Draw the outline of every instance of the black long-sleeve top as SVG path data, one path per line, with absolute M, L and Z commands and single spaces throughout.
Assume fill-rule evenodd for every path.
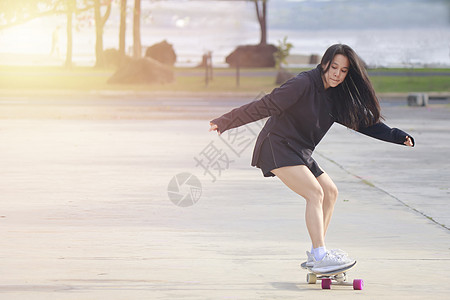
M 220 133 L 266 117 L 270 117 L 263 128 L 257 139 L 253 155 L 252 166 L 256 166 L 259 156 L 259 150 L 265 138 L 270 134 L 274 134 L 284 137 L 290 144 L 299 149 L 304 148 L 308 149 L 312 152 L 333 124 L 338 119 L 333 115 L 334 111 L 333 102 L 340 99 L 331 99 L 332 88 L 325 90 L 321 76 L 320 65 L 314 69 L 299 74 L 260 99 L 244 105 L 229 112 L 210 122 L 216 124 Z M 410 135 L 399 129 L 390 127 L 379 121 L 377 124 L 363 128 L 359 128 L 358 132 L 381 140 L 398 144 L 404 144 L 408 135 L 414 141 Z

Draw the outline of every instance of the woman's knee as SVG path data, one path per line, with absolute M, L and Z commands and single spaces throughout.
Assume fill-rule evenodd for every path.
M 309 190 L 307 195 L 305 195 L 305 197 L 306 201 L 311 203 L 312 204 L 317 204 L 322 205 L 325 197 L 324 191 L 320 185 L 316 185 L 318 186 L 315 186 Z
M 272 172 L 284 182 L 288 187 L 299 195 L 305 198 L 307 202 L 323 205 L 324 193 L 322 187 L 311 172 L 307 167 L 303 165 L 298 166 L 292 166 L 284 167 L 272 170 Z
M 334 183 L 328 175 L 329 174 L 324 173 L 319 177 L 317 179 L 320 184 L 322 188 L 324 193 L 324 197 L 325 201 L 334 203 L 337 199 L 338 195 L 338 189 Z
M 323 187 L 324 194 L 324 198 L 328 201 L 333 203 L 336 202 L 338 195 L 339 192 L 338 189 L 334 183 L 329 185 L 328 185 L 325 187 Z

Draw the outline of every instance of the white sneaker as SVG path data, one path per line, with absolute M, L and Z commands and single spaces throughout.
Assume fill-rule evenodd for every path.
M 308 268 L 312 268 L 313 267 L 315 262 L 315 258 L 313 254 L 308 251 L 306 251 L 307 257 L 306 267 Z
M 332 251 L 328 251 L 325 256 L 321 261 L 317 261 L 315 262 L 313 267 L 312 268 L 312 272 L 319 273 L 327 273 L 331 272 L 348 267 L 355 263 L 355 260 L 351 259 L 346 255 L 333 254 Z
M 331 254 L 342 257 L 348 257 L 348 254 L 344 251 L 340 249 L 333 249 L 329 250 Z

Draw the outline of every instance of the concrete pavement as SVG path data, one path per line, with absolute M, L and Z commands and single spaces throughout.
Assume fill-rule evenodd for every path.
M 366 284 L 364 291 L 355 291 L 347 287 L 335 287 L 330 291 L 322 291 L 319 285 L 306 285 L 306 272 L 298 267 L 310 245 L 304 222 L 304 200 L 283 186 L 277 178 L 263 178 L 259 170 L 250 166 L 252 138 L 261 124 L 255 123 L 239 133 L 238 144 L 232 136 L 223 135 L 222 139 L 208 132 L 208 120 L 231 107 L 225 100 L 220 105 L 203 108 L 199 114 L 192 108 L 172 107 L 143 110 L 112 106 L 80 107 L 45 105 L 34 107 L 4 105 L 0 129 L 1 208 L 0 219 L 0 299 L 353 299 L 447 299 L 450 261 L 449 216 L 449 164 L 450 132 L 448 128 L 450 112 L 448 102 L 436 102 L 427 108 L 410 108 L 398 102 L 386 102 L 383 108 L 388 124 L 409 131 L 416 139 L 417 147 L 413 149 L 375 141 L 335 125 L 317 150 L 315 158 L 337 183 L 340 194 L 327 239 L 328 248 L 343 248 L 358 260 L 358 266 L 348 274 L 350 278 L 363 278 Z M 201 195 L 195 193 L 197 203 L 189 207 L 176 206 L 170 201 L 168 191 L 172 179 L 179 173 L 190 173 L 201 181 Z M 220 158 L 205 171 L 207 155 L 214 147 Z M 180 186 L 179 194 L 187 194 L 186 186 Z

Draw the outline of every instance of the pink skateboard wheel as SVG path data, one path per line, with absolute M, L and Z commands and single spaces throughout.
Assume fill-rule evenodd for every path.
M 332 280 L 329 278 L 326 278 L 322 279 L 322 289 L 331 289 Z
M 364 281 L 361 279 L 355 279 L 353 282 L 353 286 L 354 290 L 362 290 L 364 286 Z

